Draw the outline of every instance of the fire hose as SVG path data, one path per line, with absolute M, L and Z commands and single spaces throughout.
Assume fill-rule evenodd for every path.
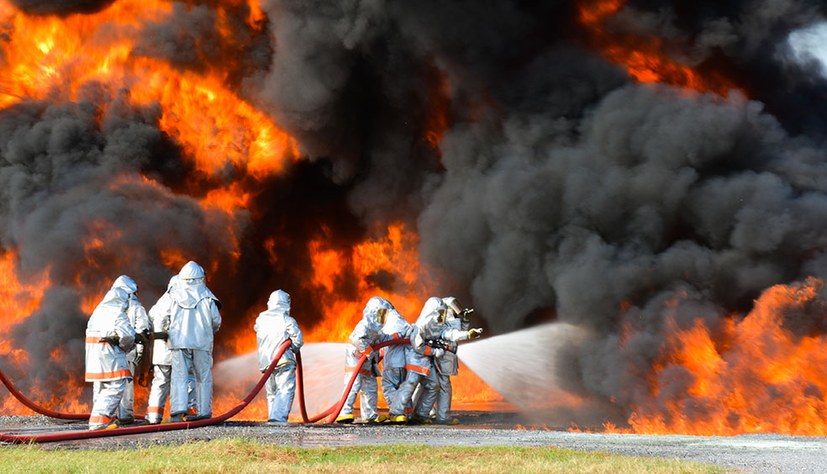
M 238 405 L 221 415 L 207 419 L 150 425 L 142 425 L 123 427 L 111 430 L 77 431 L 35 435 L 16 435 L 0 433 L 0 442 L 20 444 L 25 443 L 40 443 L 66 441 L 169 431 L 202 427 L 222 423 L 242 411 L 257 395 L 275 369 L 279 360 L 287 349 L 292 345 L 289 339 L 281 345 L 269 366 L 250 393 Z M 359 360 L 340 400 L 326 410 L 309 418 L 307 414 L 304 400 L 303 371 L 300 352 L 296 352 L 298 401 L 303 423 L 314 423 L 326 417 L 326 423 L 331 423 L 335 420 L 342 408 L 357 376 L 369 353 L 364 354 Z M 72 414 L 56 412 L 39 406 L 20 392 L 0 369 L 0 380 L 20 402 L 37 413 L 54 418 L 72 420 L 84 420 L 89 418 L 90 414 Z M 409 339 L 394 339 L 372 346 L 374 351 L 389 345 L 409 343 Z

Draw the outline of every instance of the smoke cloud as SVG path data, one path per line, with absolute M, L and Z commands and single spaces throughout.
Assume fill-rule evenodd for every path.
M 210 286 L 225 304 L 225 331 L 249 330 L 247 314 L 258 311 L 273 288 L 286 288 L 310 327 L 320 316 L 318 297 L 301 285 L 313 269 L 305 243 L 325 235 L 335 247 L 348 248 L 394 220 L 417 228 L 422 261 L 442 285 L 434 294 L 453 294 L 477 310 L 485 327 L 498 335 L 552 320 L 588 329 L 592 339 L 564 355 L 572 361 L 561 385 L 622 407 L 653 403 L 644 383 L 669 333 L 701 321 L 714 330 L 733 314 L 746 312 L 765 288 L 827 276 L 827 156 L 825 152 L 825 81 L 816 65 L 799 62 L 785 40 L 791 32 L 823 21 L 826 7 L 816 1 L 630 2 L 602 21 L 598 37 L 583 22 L 582 10 L 595 2 L 450 2 L 265 0 L 260 20 L 250 22 L 251 7 L 174 3 L 168 20 L 143 21 L 132 55 L 162 60 L 177 70 L 221 75 L 228 86 L 298 140 L 301 159 L 278 176 L 255 181 L 231 167 L 211 177 L 195 170 L 184 147 L 161 129 L 161 105 L 140 105 L 130 97 L 128 84 L 85 83 L 75 98 L 22 99 L 0 110 L 0 246 L 17 254 L 21 277 L 48 269 L 52 287 L 37 312 L 14 328 L 14 335 L 29 349 L 31 340 L 49 341 L 29 354 L 32 360 L 47 360 L 52 349 L 61 348 L 82 364 L 83 297 L 107 287 L 118 274 L 130 274 L 141 286 L 145 306 L 151 306 L 175 270 L 162 256 L 174 248 L 207 267 Z M 730 85 L 724 94 L 659 83 L 642 84 L 600 50 L 607 38 L 630 43 L 657 43 L 657 52 L 705 77 Z M 240 182 L 253 191 L 249 205 L 230 214 L 198 205 L 199 197 Z M 99 10 L 88 2 L 14 2 L 23 12 L 61 16 Z M 815 310 L 785 319 L 796 334 L 822 334 L 827 327 Z M 660 397 L 686 389 L 687 378 L 677 373 Z M 352 282 L 341 282 L 338 291 L 352 291 Z M 53 368 L 67 375 L 78 367 Z

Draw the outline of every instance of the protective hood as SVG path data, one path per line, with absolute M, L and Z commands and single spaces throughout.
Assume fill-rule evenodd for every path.
M 183 266 L 179 272 L 178 276 L 183 280 L 204 279 L 205 275 L 205 270 L 200 265 L 193 261 L 189 261 Z
M 428 317 L 432 313 L 440 306 L 445 306 L 445 304 L 440 298 L 436 297 L 430 297 L 425 303 L 416 322 L 424 321 L 424 318 Z
M 131 295 L 138 291 L 138 286 L 136 282 L 130 277 L 125 275 L 120 275 L 114 282 L 112 286 L 113 289 L 117 288 L 122 290 L 126 293 Z
M 363 319 L 370 330 L 377 332 L 381 329 L 384 324 L 386 315 L 388 311 L 393 309 L 393 307 L 386 299 L 376 296 L 369 299 L 363 311 Z
M 443 330 L 449 308 L 440 298 L 432 297 L 427 300 L 424 306 L 416 325 L 420 327 L 424 337 L 428 339 L 435 338 L 439 338 Z
M 400 337 L 407 337 L 410 331 L 411 326 L 399 312 L 395 308 L 388 311 L 385 323 L 383 327 L 383 334 L 392 335 L 396 334 Z
M 170 278 L 167 288 L 167 292 L 173 291 L 172 290 L 178 282 L 180 278 L 179 275 L 175 275 Z
M 280 289 L 271 293 L 268 300 L 267 304 L 268 310 L 280 312 L 284 314 L 289 314 L 290 309 L 291 301 L 290 295 L 286 292 Z
M 111 288 L 105 295 L 94 311 L 97 312 L 105 310 L 118 312 L 124 310 L 127 306 L 130 295 L 127 292 L 120 288 Z
M 170 290 L 170 294 L 176 303 L 183 308 L 193 308 L 202 300 L 206 298 L 214 299 L 218 305 L 218 300 L 212 292 L 207 287 L 204 280 L 205 276 L 204 270 L 201 266 L 194 262 L 190 261 L 182 267 L 178 275 L 178 281 L 174 284 Z
M 454 314 L 456 316 L 460 315 L 464 308 L 459 302 L 456 297 L 449 296 L 442 298 L 443 303 L 447 305 Z

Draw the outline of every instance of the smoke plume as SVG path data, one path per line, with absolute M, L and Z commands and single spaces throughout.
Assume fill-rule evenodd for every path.
M 234 163 L 207 174 L 190 160 L 191 151 L 164 127 L 164 106 L 137 100 L 133 83 L 88 79 L 70 96 L 58 87 L 42 96 L 17 95 L 0 112 L 0 246 L 17 255 L 17 274 L 24 280 L 46 269 L 51 286 L 37 311 L 14 327 L 15 346 L 29 349 L 30 364 L 45 363 L 54 348 L 62 349 L 73 364 L 48 370 L 72 374 L 82 362 L 83 299 L 103 290 L 120 274 L 130 274 L 141 286 L 142 301 L 149 308 L 180 264 L 192 258 L 207 268 L 210 286 L 224 303 L 225 332 L 250 331 L 251 319 L 276 287 L 290 291 L 302 325 L 309 328 L 322 318 L 318 294 L 302 285 L 314 270 L 306 242 L 322 238 L 333 248 L 349 248 L 396 221 L 417 229 L 420 259 L 436 294 L 453 294 L 476 309 L 486 329 L 498 335 L 553 320 L 588 329 L 592 338 L 565 354 L 565 388 L 627 408 L 658 405 L 691 386 L 691 378 L 675 373 L 654 397 L 649 389 L 655 364 L 669 345 L 670 335 L 702 323 L 713 334 L 752 310 L 754 301 L 773 285 L 803 285 L 808 277 L 827 279 L 827 156 L 825 152 L 825 80 L 816 64 L 798 61 L 786 40 L 791 32 L 824 21 L 825 6 L 813 0 L 698 2 L 491 2 L 266 0 L 261 2 L 171 2 L 172 14 L 99 29 L 99 39 L 117 39 L 137 30 L 130 58 L 158 61 L 183 74 L 219 74 L 225 86 L 297 140 L 299 157 L 278 174 L 256 178 Z M 798 337 L 825 335 L 822 287 L 811 308 L 789 307 L 781 322 Z M 110 6 L 104 2 L 51 2 L 13 1 L 22 12 L 46 18 L 91 15 Z M 211 191 L 243 187 L 250 200 L 230 212 L 200 203 Z M 637 70 L 622 48 L 658 55 L 669 75 Z M 24 34 L 7 21 L 1 39 L 3 68 L 12 67 L 11 40 Z M 353 294 L 353 274 L 336 281 L 336 292 Z M 587 14 L 608 3 L 615 8 L 607 13 Z M 398 282 L 377 275 L 376 281 L 391 287 Z M 165 258 L 172 249 L 183 256 Z

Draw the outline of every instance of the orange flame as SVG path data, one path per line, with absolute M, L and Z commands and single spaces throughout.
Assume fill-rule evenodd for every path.
M 161 21 L 173 13 L 168 2 L 123 0 L 94 15 L 71 15 L 65 18 L 30 16 L 17 11 L 3 0 L 0 12 L 12 26 L 13 39 L 2 44 L 4 60 L 0 67 L 0 107 L 6 107 L 24 98 L 40 99 L 49 98 L 75 100 L 81 87 L 94 81 L 128 89 L 130 97 L 140 104 L 160 103 L 162 110 L 159 125 L 168 134 L 179 142 L 194 161 L 198 170 L 211 175 L 221 173 L 227 165 L 240 169 L 259 179 L 281 171 L 285 165 L 285 160 L 298 157 L 298 146 L 294 139 L 282 131 L 264 114 L 239 97 L 223 83 L 227 72 L 201 75 L 187 71 L 182 72 L 161 61 L 138 56 L 133 47 L 143 23 Z
M 408 321 L 417 317 L 427 294 L 425 283 L 420 277 L 420 266 L 416 249 L 419 237 L 406 229 L 403 224 L 390 224 L 385 236 L 376 240 L 369 240 L 357 245 L 345 253 L 327 247 L 323 238 L 309 243 L 314 272 L 311 283 L 319 289 L 324 309 L 323 322 L 307 332 L 306 337 L 307 341 L 345 341 L 362 316 L 362 310 L 369 297 L 378 296 L 388 299 Z M 358 283 L 355 298 L 342 299 L 336 294 L 331 292 L 337 278 L 349 271 L 356 275 Z M 373 280 L 380 272 L 394 281 L 393 290 L 386 290 L 376 285 Z
M 736 87 L 722 77 L 704 77 L 688 65 L 678 63 L 666 53 L 668 46 L 663 38 L 651 36 L 637 36 L 633 34 L 612 31 L 607 22 L 623 8 L 626 0 L 597 0 L 582 3 L 579 9 L 579 19 L 590 35 L 590 39 L 599 50 L 611 61 L 625 66 L 629 75 L 640 83 L 664 83 L 701 92 L 710 91 L 723 96 Z
M 672 394 L 662 410 L 652 406 L 637 406 L 629 420 L 630 430 L 622 430 L 607 424 L 607 431 L 631 431 L 638 433 L 683 433 L 701 435 L 732 435 L 744 433 L 781 433 L 799 435 L 826 435 L 827 429 L 823 414 L 827 412 L 827 355 L 822 349 L 827 343 L 827 335 L 796 335 L 784 326 L 782 315 L 802 311 L 816 304 L 823 281 L 809 277 L 804 283 L 789 285 L 776 285 L 764 291 L 751 311 L 740 320 L 734 314 L 714 335 L 700 318 L 691 328 L 672 331 L 667 346 L 673 348 L 658 359 L 651 388 L 653 397 L 657 400 L 676 369 L 691 376 L 691 382 L 684 393 Z
M 46 290 L 50 285 L 46 270 L 32 278 L 22 281 L 18 280 L 15 262 L 17 257 L 15 253 L 10 250 L 0 254 L 0 305 L 3 309 L 4 315 L 3 323 L 0 327 L 0 356 L 19 367 L 27 367 L 29 360 L 28 354 L 25 350 L 15 347 L 12 343 L 13 339 L 10 333 L 16 323 L 26 319 L 38 308 Z M 8 395 L 0 406 L 0 414 L 31 414 L 30 410 L 21 405 L 15 398 Z
M 230 53 L 217 67 L 206 63 L 201 71 L 183 70 L 161 60 L 141 55 L 135 46 L 145 26 L 166 21 L 176 13 L 174 4 L 157 0 L 119 0 L 100 12 L 59 17 L 27 15 L 5 0 L 0 2 L 0 78 L 0 109 L 28 100 L 73 101 L 86 100 L 91 91 L 109 99 L 97 104 L 99 117 L 107 116 L 109 104 L 123 99 L 142 108 L 142 113 L 178 144 L 206 186 L 198 188 L 197 201 L 208 217 L 220 214 L 223 224 L 235 222 L 237 211 L 249 207 L 262 180 L 283 172 L 299 155 L 299 143 L 275 124 L 272 119 L 242 98 L 233 82 L 241 65 Z M 409 321 L 415 319 L 425 298 L 430 295 L 416 253 L 418 235 L 395 222 L 377 236 L 346 250 L 328 244 L 328 235 L 308 243 L 315 272 L 307 282 L 320 296 L 324 310 L 322 323 L 306 329 L 307 341 L 344 341 L 361 316 L 363 305 L 374 294 L 388 298 Z M 39 305 L 44 292 L 51 284 L 45 275 L 31 283 L 19 283 L 14 272 L 14 253 L 6 252 L 0 261 L 0 302 L 9 313 L 1 332 L 31 314 Z M 235 36 L 232 15 L 245 11 L 250 35 L 261 34 L 265 15 L 256 1 L 229 0 L 214 5 L 219 41 L 231 51 L 241 51 L 243 39 Z M 121 267 L 136 255 L 111 255 L 107 248 L 124 237 L 121 230 L 103 219 L 86 222 L 88 236 L 81 244 L 91 267 L 104 262 Z M 422 132 L 428 145 L 436 149 L 449 124 L 448 85 L 446 78 L 437 72 L 430 102 L 434 111 Z M 76 283 L 81 291 L 81 310 L 88 315 L 94 310 L 109 282 L 90 283 L 78 275 Z M 189 259 L 181 249 L 161 247 L 157 258 L 168 268 L 179 268 Z M 54 399 L 46 387 L 36 387 L 29 395 L 45 403 L 66 408 L 69 402 L 80 411 L 88 408 L 85 403 Z M 245 333 L 233 335 L 228 347 L 240 354 L 255 350 L 255 336 Z M 458 383 L 457 398 L 467 389 L 469 399 L 478 400 L 482 389 L 472 372 L 466 369 L 467 382 Z M 120 175 L 109 184 L 113 190 L 135 182 L 143 186 L 162 186 L 149 177 Z M 26 353 L 10 345 L 8 336 L 0 342 L 0 354 L 25 362 Z M 356 289 L 343 298 L 336 281 L 344 277 L 356 279 Z M 217 394 L 216 407 L 236 405 L 235 394 Z M 15 412 L 25 409 L 6 401 L 0 409 Z M 81 376 L 66 382 L 69 387 L 85 387 Z M 56 364 L 66 355 L 57 348 L 50 355 Z M 240 255 L 238 237 L 233 234 L 236 258 Z M 258 312 L 242 316 L 252 322 Z M 144 400 L 140 387 L 135 399 Z

